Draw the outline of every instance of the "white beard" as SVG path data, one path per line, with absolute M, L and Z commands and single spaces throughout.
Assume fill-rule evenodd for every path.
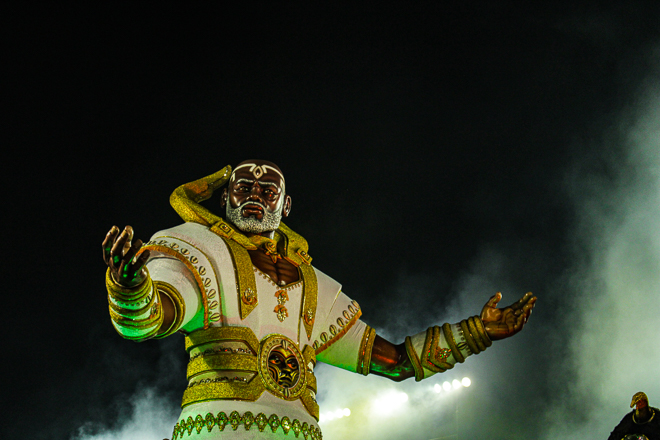
M 269 212 L 263 204 L 251 201 L 243 203 L 236 208 L 232 208 L 228 200 L 226 207 L 226 216 L 227 220 L 234 224 L 240 231 L 258 234 L 265 232 L 275 231 L 279 226 L 281 221 L 283 206 L 285 204 L 280 201 L 279 206 L 273 213 Z M 261 220 L 257 219 L 256 216 L 243 217 L 241 208 L 247 204 L 254 204 L 260 206 L 263 210 L 263 215 Z

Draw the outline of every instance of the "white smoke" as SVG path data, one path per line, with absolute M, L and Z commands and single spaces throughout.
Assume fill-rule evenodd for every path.
M 120 418 L 117 428 L 110 428 L 89 423 L 79 428 L 77 433 L 72 436 L 69 440 L 134 440 L 138 439 L 153 440 L 159 440 L 171 437 L 173 427 L 180 412 L 179 408 L 172 405 L 171 401 L 163 396 L 163 394 L 154 388 L 146 388 L 134 394 L 128 401 L 124 416 Z
M 652 406 L 660 406 L 660 381 L 658 377 L 660 362 L 660 170 L 660 84 L 651 80 L 644 86 L 635 103 L 620 119 L 621 123 L 605 135 L 598 154 L 591 157 L 592 163 L 581 163 L 573 170 L 570 180 L 578 215 L 576 256 L 582 260 L 572 276 L 569 290 L 559 312 L 564 316 L 559 332 L 568 333 L 566 352 L 554 361 L 556 390 L 563 390 L 547 411 L 546 418 L 549 429 L 544 438 L 550 440 L 561 439 L 606 438 L 627 411 L 633 394 L 640 390 L 646 392 Z

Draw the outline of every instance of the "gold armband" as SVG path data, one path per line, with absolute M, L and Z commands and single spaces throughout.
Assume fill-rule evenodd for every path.
M 155 291 L 157 291 L 162 303 L 162 295 L 167 296 L 171 301 L 174 307 L 174 317 L 172 323 L 168 329 L 160 329 L 157 335 L 155 338 L 159 339 L 170 335 L 177 331 L 181 327 L 185 314 L 185 303 L 180 293 L 174 287 L 167 283 L 161 281 L 154 282 Z
M 358 353 L 358 359 L 356 371 L 358 373 L 366 376 L 369 374 L 370 370 L 371 357 L 376 335 L 375 329 L 371 328 L 371 327 L 367 325 L 363 335 Z
M 492 344 L 479 317 L 475 316 L 456 324 L 450 324 L 446 323 L 441 326 L 430 327 L 426 331 L 413 336 L 405 337 L 405 348 L 415 373 L 415 380 L 420 381 L 433 375 L 453 368 L 455 364 L 464 362 L 466 358 L 472 354 L 478 354 Z

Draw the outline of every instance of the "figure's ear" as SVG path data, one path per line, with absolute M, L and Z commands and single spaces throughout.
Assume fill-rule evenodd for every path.
M 228 192 L 227 188 L 225 187 L 221 195 L 221 199 L 220 204 L 221 208 L 225 208 L 227 204 Z
M 287 218 L 291 210 L 291 203 L 292 203 L 290 195 L 286 195 L 282 212 L 282 217 Z

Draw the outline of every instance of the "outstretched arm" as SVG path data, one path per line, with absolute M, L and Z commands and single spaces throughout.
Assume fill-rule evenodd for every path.
M 425 369 L 436 372 L 452 368 L 455 363 L 464 361 L 465 352 L 472 354 L 482 351 L 481 344 L 490 342 L 479 338 L 477 334 L 479 330 L 473 319 L 468 325 L 467 320 L 458 325 L 466 338 L 466 344 L 456 343 L 460 339 L 460 335 L 454 335 L 450 325 L 442 329 L 443 337 L 439 338 L 441 330 L 436 330 L 437 337 L 433 337 L 434 332 L 429 329 L 426 336 L 419 336 L 426 339 L 424 346 L 427 359 L 420 360 L 417 352 L 411 352 L 414 343 L 396 345 L 376 335 L 371 357 L 370 372 L 398 382 L 414 376 L 421 380 L 424 374 Z M 497 305 L 503 296 L 498 292 L 485 304 L 479 317 L 484 327 L 485 333 L 490 340 L 500 340 L 510 337 L 522 330 L 532 312 L 536 299 L 530 292 L 526 294 L 519 300 L 506 308 L 498 309 Z M 452 339 L 454 347 L 448 341 Z M 416 358 L 411 361 L 411 356 Z M 415 364 L 417 363 L 417 375 Z
M 147 249 L 136 258 L 138 252 L 144 243 L 138 239 L 133 243 L 133 230 L 131 226 L 126 226 L 120 234 L 118 227 L 113 226 L 107 234 L 102 244 L 104 261 L 108 267 L 109 276 L 107 282 L 110 295 L 110 308 L 113 321 L 121 327 L 133 328 L 137 331 L 138 325 L 148 329 L 150 316 L 147 310 L 141 316 L 137 305 L 133 306 L 131 298 L 133 291 L 140 292 L 148 286 L 144 284 L 150 281 L 145 265 L 150 255 Z M 160 317 L 161 321 L 156 334 L 161 332 L 161 329 L 169 329 L 175 319 L 175 306 L 168 295 L 157 295 L 153 291 L 150 295 L 147 291 L 146 295 L 158 296 L 156 303 L 160 309 Z M 130 324 L 139 320 L 141 324 Z M 141 301 L 144 305 L 153 303 Z M 113 296 L 122 297 L 117 301 Z

